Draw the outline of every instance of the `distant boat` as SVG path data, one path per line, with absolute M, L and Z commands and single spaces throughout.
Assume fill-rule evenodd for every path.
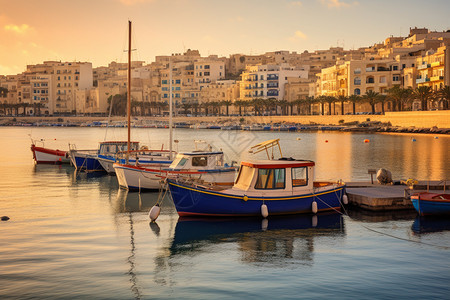
M 33 154 L 33 157 L 34 161 L 38 164 L 69 164 L 70 162 L 69 155 L 68 157 L 68 152 L 56 149 L 56 150 L 43 147 L 36 146 L 34 141 L 32 141 L 31 150 Z
M 421 216 L 428 215 L 437 215 L 450 214 L 450 194 L 422 192 L 423 193 L 418 193 L 411 196 L 411 200 L 413 205 L 416 210 Z
M 168 180 L 171 195 L 179 216 L 212 216 L 216 217 L 233 216 L 261 216 L 306 213 L 316 213 L 320 211 L 340 211 L 341 199 L 345 192 L 345 184 L 338 182 L 314 182 L 314 172 L 315 162 L 307 160 L 298 160 L 283 157 L 278 160 L 265 160 L 245 161 L 241 162 L 240 170 L 234 185 L 230 188 L 224 188 L 216 185 L 208 186 L 171 179 Z M 278 139 L 261 143 L 253 147 L 256 153 L 266 150 L 268 155 L 268 148 L 279 146 Z

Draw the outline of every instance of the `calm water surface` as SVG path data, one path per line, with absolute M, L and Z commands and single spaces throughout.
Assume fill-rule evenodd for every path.
M 450 299 L 450 219 L 419 219 L 414 212 L 382 214 L 374 214 L 350 211 L 348 217 L 335 214 L 278 218 L 269 217 L 267 224 L 260 219 L 179 219 L 169 197 L 164 199 L 162 212 L 156 223 L 150 224 L 147 212 L 158 200 L 158 193 L 137 194 L 119 191 L 115 177 L 77 174 L 71 166 L 35 166 L 32 159 L 29 133 L 35 139 L 45 138 L 45 147 L 67 149 L 69 143 L 75 143 L 78 149 L 95 148 L 105 135 L 105 128 L 26 128 L 0 127 L 0 215 L 10 216 L 10 221 L 0 223 L 0 299 L 52 298 L 113 299 L 231 299 L 239 298 L 328 299 Z M 193 139 L 208 141 L 215 149 L 224 149 L 229 161 L 249 158 L 248 147 L 268 139 L 280 137 L 284 156 L 316 160 L 316 179 L 368 180 L 367 169 L 383 167 L 391 171 L 395 180 L 408 178 L 427 179 L 450 179 L 450 138 L 442 136 L 404 135 L 321 133 L 232 132 L 216 130 L 176 130 L 174 138 L 180 141 L 174 148 L 183 151 L 193 150 Z M 135 129 L 132 139 L 159 148 L 163 142 L 166 149 L 168 131 L 164 129 Z M 107 140 L 125 139 L 126 129 L 108 129 Z M 363 143 L 363 139 L 370 139 L 370 143 Z M 256 158 L 265 158 L 261 152 Z

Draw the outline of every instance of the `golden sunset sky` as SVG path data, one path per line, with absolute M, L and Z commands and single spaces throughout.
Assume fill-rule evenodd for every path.
M 187 49 L 198 49 L 203 57 L 212 54 L 223 56 L 237 53 L 258 55 L 270 51 L 284 50 L 302 52 L 306 50 L 311 51 L 337 46 L 349 49 L 372 45 L 390 36 L 407 36 L 411 27 L 426 27 L 431 30 L 442 31 L 450 29 L 450 1 L 446 0 L 355 0 L 302 0 L 298 1 L 282 0 L 229 0 L 225 1 L 211 0 L 0 0 L 0 75 L 10 75 L 23 72 L 28 64 L 37 64 L 47 60 L 76 61 L 91 61 L 94 67 L 105 65 L 112 61 L 126 62 L 127 20 L 133 21 L 133 48 L 137 49 L 132 60 L 142 60 L 148 63 L 154 61 L 155 56 L 183 52 Z

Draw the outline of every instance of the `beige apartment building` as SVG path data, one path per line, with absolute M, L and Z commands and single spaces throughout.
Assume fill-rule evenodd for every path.
M 269 98 L 273 98 L 277 100 L 282 100 L 285 95 L 285 85 L 288 81 L 288 78 L 297 78 L 308 79 L 308 70 L 293 67 L 285 63 L 278 65 L 251 65 L 247 66 L 246 70 L 242 73 L 240 85 L 240 100 L 246 101 L 250 101 L 254 99 L 261 98 L 265 99 Z
M 438 90 L 446 85 L 450 85 L 450 53 L 449 44 L 444 44 L 435 51 L 431 50 L 427 51 L 425 56 L 417 58 L 416 63 L 416 75 L 417 73 L 416 82 L 417 86 L 430 86 L 434 92 Z

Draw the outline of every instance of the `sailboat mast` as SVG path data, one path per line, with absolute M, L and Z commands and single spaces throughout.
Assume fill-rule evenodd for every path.
M 128 130 L 127 147 L 126 164 L 128 164 L 129 160 L 130 144 L 131 115 L 131 35 L 132 25 L 131 21 L 128 21 L 129 28 L 128 33 L 129 37 L 128 44 L 128 73 L 127 92 L 127 126 Z
M 169 62 L 169 139 L 170 137 L 169 146 L 169 156 L 171 161 L 172 159 L 172 150 L 173 132 L 173 119 L 172 121 L 173 110 L 172 105 L 173 107 L 172 92 L 172 63 L 170 59 Z

